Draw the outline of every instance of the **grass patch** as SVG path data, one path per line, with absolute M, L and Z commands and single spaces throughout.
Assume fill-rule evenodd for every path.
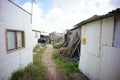
M 62 47 L 62 43 L 58 43 L 56 44 L 52 44 L 53 48 L 58 49 L 60 49 Z
M 78 68 L 78 64 L 74 63 L 71 63 L 60 58 L 58 54 L 53 54 L 52 58 L 55 62 L 57 64 L 57 68 L 62 71 L 66 74 L 66 77 L 67 75 L 69 79 L 70 78 L 72 77 L 72 73 L 75 72 L 80 72 Z
M 46 69 L 41 60 L 41 56 L 44 51 L 46 48 L 46 47 L 41 49 L 40 46 L 39 48 L 37 44 L 33 51 L 35 53 L 37 53 L 33 55 L 33 64 L 29 64 L 29 65 L 22 69 L 21 68 L 18 70 L 12 73 L 11 79 L 9 80 L 48 80 L 45 75 L 45 69 Z

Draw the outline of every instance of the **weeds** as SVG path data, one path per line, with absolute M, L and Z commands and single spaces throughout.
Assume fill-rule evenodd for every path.
M 52 44 L 53 46 L 53 48 L 58 49 L 60 49 L 62 47 L 62 43 L 58 43 L 60 44 Z
M 57 67 L 58 69 L 63 71 L 68 77 L 71 77 L 71 74 L 74 72 L 80 72 L 78 68 L 78 65 L 74 63 L 71 63 L 60 58 L 58 54 L 54 54 L 52 58 L 53 58 L 53 59 L 57 65 Z
M 44 51 L 46 48 L 42 48 L 42 50 L 37 44 L 33 51 L 33 52 L 37 53 L 33 55 L 33 64 L 30 64 L 26 67 L 22 69 L 21 68 L 18 70 L 12 73 L 11 79 L 9 80 L 47 80 L 47 78 L 45 76 L 45 67 L 42 62 L 41 60 L 41 56 Z

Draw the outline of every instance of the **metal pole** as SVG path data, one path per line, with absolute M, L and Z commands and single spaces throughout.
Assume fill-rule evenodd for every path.
M 36 2 L 35 0 L 31 0 L 31 15 L 32 13 L 31 19 L 31 23 L 32 25 L 32 21 L 33 13 L 33 2 L 37 3 Z
M 31 23 L 32 25 L 32 21 L 33 13 L 33 0 L 31 2 Z

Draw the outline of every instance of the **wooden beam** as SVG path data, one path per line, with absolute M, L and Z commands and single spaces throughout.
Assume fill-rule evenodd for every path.
M 74 49 L 71 55 L 71 57 L 72 57 L 79 44 L 80 42 L 78 37 L 78 41 L 77 44 Z

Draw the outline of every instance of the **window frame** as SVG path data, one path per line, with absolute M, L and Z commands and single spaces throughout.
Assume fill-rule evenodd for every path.
M 15 51 L 20 49 L 25 48 L 25 35 L 24 31 L 20 30 L 7 29 L 6 30 L 6 51 L 10 52 L 8 51 L 12 52 L 10 51 Z M 15 48 L 13 49 L 8 49 L 8 32 L 14 32 L 15 40 L 14 44 L 15 42 Z M 17 36 L 17 32 L 21 32 L 22 40 L 22 47 L 18 47 L 18 43 L 17 40 L 18 42 L 17 38 L 18 40 Z

